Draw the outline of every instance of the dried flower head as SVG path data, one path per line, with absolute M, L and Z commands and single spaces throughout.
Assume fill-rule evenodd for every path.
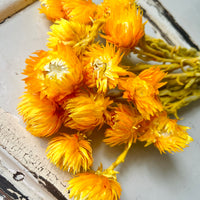
M 40 0 L 41 4 L 40 13 L 44 13 L 49 20 L 54 21 L 58 19 L 64 18 L 65 16 L 65 12 L 63 10 L 62 5 L 60 0 L 59 1 L 53 0 Z
M 140 126 L 140 122 L 143 121 L 143 117 L 140 115 L 136 109 L 130 106 L 122 104 L 119 104 L 117 108 L 115 109 L 112 121 L 111 128 L 107 129 L 105 132 L 105 137 L 104 142 L 112 147 L 112 146 L 119 145 L 125 143 L 127 144 L 128 143 L 136 142 L 138 135 L 138 129 Z
M 36 52 L 37 57 L 31 57 L 26 60 L 27 65 L 25 71 L 24 69 L 24 73 L 28 77 L 24 79 L 27 85 L 27 90 L 34 92 L 40 92 L 41 98 L 47 97 L 47 98 L 58 101 L 65 97 L 65 96 L 70 94 L 78 87 L 82 80 L 82 66 L 79 60 L 71 48 L 67 47 L 59 46 L 58 51 L 53 51 L 43 52 L 45 51 Z
M 106 93 L 106 92 L 108 88 L 110 89 L 114 88 L 118 85 L 119 77 L 127 75 L 128 73 L 126 70 L 118 66 L 121 60 L 123 55 L 121 51 L 121 50 L 116 51 L 116 47 L 108 43 L 106 43 L 106 46 L 101 46 L 98 44 L 93 45 L 89 47 L 87 52 L 85 52 L 85 57 L 84 59 L 87 64 L 84 68 L 84 76 L 86 85 L 90 87 L 97 87 L 99 93 Z
M 85 139 L 83 135 L 79 134 L 67 135 L 69 134 L 63 133 L 58 136 L 54 137 L 50 142 L 48 147 L 47 148 L 47 152 L 48 150 L 47 156 L 51 161 L 53 163 L 58 167 L 61 169 L 66 170 L 75 174 L 75 173 L 79 173 L 81 170 L 86 171 L 90 168 L 93 162 L 92 153 L 92 149 L 89 142 Z
M 145 70 L 142 72 L 136 77 L 131 77 L 121 81 L 119 87 L 121 89 L 125 90 L 124 93 L 123 97 L 126 98 L 134 103 L 138 110 L 142 115 L 145 119 L 150 119 L 150 116 L 154 116 L 157 112 L 161 112 L 163 109 L 162 105 L 158 96 L 159 93 L 158 88 L 164 85 L 166 83 L 159 83 L 159 82 L 165 75 L 165 73 L 159 70 L 161 69 L 153 67 L 152 68 Z
M 66 14 L 69 21 L 72 21 L 87 24 L 92 22 L 94 18 L 96 13 L 97 5 L 90 0 L 72 0 L 74 1 L 68 0 L 61 0 L 62 7 Z
M 157 147 L 161 154 L 166 152 L 166 151 L 170 153 L 180 151 L 184 150 L 182 149 L 186 147 L 187 147 L 189 143 L 193 140 L 188 134 L 186 131 L 190 127 L 182 126 L 177 124 L 177 120 L 169 119 L 166 112 L 162 112 L 157 116 L 152 117 L 150 121 L 144 121 L 141 125 L 140 133 L 142 134 L 139 138 L 140 141 L 146 141 L 146 146 L 151 145 L 149 144 L 154 144 L 155 147 Z
M 60 127 L 62 123 L 61 116 L 62 118 L 62 111 L 55 102 L 53 102 L 45 98 L 40 100 L 40 96 L 36 94 L 25 93 L 21 98 L 22 98 L 21 102 L 19 103 L 18 108 L 19 114 L 23 116 L 23 119 L 26 124 L 26 129 L 32 134 L 38 137 L 46 137 L 51 135 L 57 132 Z
M 78 54 L 79 53 L 82 51 L 82 46 L 77 44 L 79 44 L 79 42 L 83 41 L 87 38 L 88 39 L 91 30 L 91 26 L 89 25 L 81 24 L 77 22 L 70 21 L 63 19 L 59 19 L 61 20 L 57 20 L 51 27 L 50 26 L 51 32 L 48 33 L 50 36 L 48 40 L 49 40 L 47 46 L 52 49 L 57 49 L 58 45 L 61 44 L 66 46 L 70 46 L 74 48 Z
M 107 108 L 112 102 L 109 98 L 105 98 L 103 95 L 99 95 L 91 93 L 81 92 L 76 95 L 76 96 L 66 100 L 66 101 L 63 105 L 64 111 L 65 109 L 64 118 L 64 125 L 73 129 L 79 130 L 80 131 L 84 131 L 91 130 L 100 125 L 101 127 L 104 123 L 104 119 L 107 114 Z
M 110 5 L 110 15 L 107 20 L 104 27 L 103 28 L 103 32 L 106 34 L 102 36 L 105 38 L 105 39 L 119 47 L 121 47 L 127 49 L 133 49 L 137 44 L 140 39 L 144 34 L 144 23 L 142 23 L 142 13 L 139 7 L 134 3 L 134 5 L 130 5 L 125 8 L 120 4 L 116 4 Z
M 91 172 L 81 173 L 76 176 L 69 181 L 69 185 L 68 189 L 72 189 L 70 191 L 70 198 L 74 198 L 74 200 L 119 200 L 121 193 L 121 189 L 120 184 L 117 182 L 116 173 L 118 173 L 112 170 L 106 170 L 102 172 L 100 168 L 97 172 Z

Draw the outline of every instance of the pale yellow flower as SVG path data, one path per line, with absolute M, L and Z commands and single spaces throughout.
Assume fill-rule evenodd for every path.
M 83 135 L 79 134 L 67 135 L 69 134 L 63 133 L 58 136 L 54 137 L 50 142 L 48 147 L 47 148 L 47 152 L 48 150 L 47 156 L 51 161 L 53 163 L 58 167 L 61 169 L 66 170 L 75 174 L 76 173 L 80 172 L 81 170 L 86 171 L 90 168 L 93 162 L 92 153 L 92 149 L 89 142 L 85 139 Z
M 57 20 L 51 27 L 50 26 L 51 32 L 48 33 L 50 36 L 48 40 L 49 40 L 47 46 L 52 49 L 57 49 L 58 45 L 61 44 L 66 46 L 70 46 L 74 48 L 78 53 L 82 51 L 82 47 L 78 45 L 77 44 L 88 37 L 91 30 L 91 26 L 89 25 L 81 24 L 77 22 L 70 21 L 63 19 L 59 19 L 61 20 Z

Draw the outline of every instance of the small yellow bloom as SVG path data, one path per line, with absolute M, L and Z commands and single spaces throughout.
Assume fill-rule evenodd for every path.
M 166 152 L 166 151 L 170 153 L 180 151 L 184 150 L 182 149 L 186 147 L 187 147 L 189 143 L 193 140 L 188 134 L 186 131 L 190 127 L 182 126 L 177 124 L 177 120 L 169 119 L 166 112 L 162 112 L 157 116 L 152 117 L 151 120 L 142 122 L 140 131 L 142 135 L 139 138 L 140 141 L 145 141 L 147 142 L 145 146 L 147 146 L 151 144 L 154 144 L 156 148 L 157 147 L 161 154 Z
M 44 13 L 49 20 L 54 21 L 58 19 L 64 18 L 65 16 L 65 14 L 62 8 L 62 5 L 60 0 L 40 0 L 41 4 L 40 13 Z
M 64 98 L 65 96 L 70 94 L 78 87 L 82 80 L 82 66 L 79 60 L 71 48 L 67 47 L 59 46 L 58 51 L 50 51 L 46 52 L 42 51 L 35 53 L 38 57 L 31 57 L 26 60 L 27 66 L 25 70 L 24 69 L 24 74 L 28 76 L 25 80 L 28 90 L 34 92 L 32 93 L 40 92 L 41 98 L 47 97 L 49 99 L 58 101 Z
M 69 172 L 78 173 L 82 170 L 87 171 L 91 166 L 93 162 L 92 153 L 92 149 L 89 142 L 85 139 L 83 135 L 79 134 L 77 134 L 69 135 L 64 133 L 54 138 L 50 141 L 48 148 L 47 146 L 47 152 L 48 150 L 47 156 L 51 161 L 53 163 L 58 167 L 64 170 L 68 170 Z
M 76 176 L 69 181 L 69 185 L 68 189 L 72 189 L 70 191 L 70 198 L 74 198 L 74 200 L 118 200 L 120 199 L 121 191 L 121 187 L 119 183 L 117 182 L 116 173 L 118 173 L 112 170 L 103 171 L 99 170 L 96 172 L 91 172 L 81 173 Z
M 136 109 L 130 106 L 122 104 L 119 104 L 117 108 L 115 109 L 112 121 L 113 123 L 110 128 L 105 131 L 105 135 L 106 139 L 104 139 L 104 142 L 108 144 L 112 147 L 112 146 L 119 145 L 125 143 L 129 143 L 136 142 L 138 135 L 138 129 L 140 126 L 140 124 L 139 124 L 143 119 Z
M 67 127 L 81 131 L 87 130 L 91 130 L 100 125 L 101 127 L 104 123 L 104 119 L 107 114 L 108 113 L 107 108 L 112 102 L 109 98 L 106 98 L 102 95 L 97 95 L 90 93 L 84 93 L 82 92 L 71 98 L 67 100 L 66 101 L 63 105 L 63 107 L 65 111 L 64 116 L 64 125 Z
M 26 124 L 26 129 L 32 134 L 39 137 L 46 137 L 51 135 L 57 132 L 60 127 L 62 123 L 61 116 L 62 118 L 62 111 L 55 102 L 53 102 L 45 98 L 46 99 L 40 99 L 40 96 L 35 94 L 26 93 L 21 97 L 22 99 L 18 106 L 18 108 L 19 114 L 23 116 L 23 119 Z
M 121 60 L 123 55 L 120 49 L 117 52 L 115 46 L 112 45 L 108 43 L 107 42 L 106 46 L 101 46 L 98 44 L 92 45 L 92 46 L 88 48 L 88 52 L 85 52 L 85 62 L 87 63 L 85 67 L 84 68 L 84 76 L 86 85 L 90 87 L 97 87 L 99 93 L 106 93 L 106 92 L 108 88 L 110 89 L 114 88 L 118 85 L 118 81 L 120 76 L 124 76 L 128 74 L 128 72 L 124 69 L 118 66 Z
M 50 26 L 51 32 L 48 33 L 50 36 L 48 40 L 49 40 L 47 46 L 52 49 L 57 49 L 58 45 L 61 44 L 66 46 L 70 46 L 74 48 L 78 53 L 82 50 L 80 46 L 76 44 L 78 44 L 81 41 L 87 38 L 88 38 L 91 28 L 91 26 L 89 25 L 81 24 L 77 22 L 70 21 L 63 19 L 59 19 L 61 20 L 57 20 L 51 27 Z
M 134 103 L 138 110 L 142 115 L 145 119 L 150 119 L 150 117 L 163 110 L 163 107 L 158 96 L 159 93 L 158 88 L 164 85 L 166 83 L 159 83 L 159 82 L 165 75 L 165 73 L 159 70 L 161 69 L 153 67 L 152 68 L 145 70 L 142 72 L 136 77 L 132 77 L 128 78 L 125 80 L 121 80 L 119 87 L 120 89 L 125 90 L 123 97 L 126 98 Z
M 119 3 L 111 5 L 110 12 L 111 12 L 103 28 L 103 32 L 106 34 L 102 36 L 105 38 L 105 39 L 119 47 L 121 47 L 127 49 L 133 49 L 137 44 L 140 39 L 144 34 L 144 23 L 142 23 L 142 13 L 140 9 L 141 8 L 135 5 L 137 4 L 131 5 L 131 4 L 126 8 Z
M 72 21 L 86 24 L 91 23 L 94 18 L 96 13 L 97 5 L 90 0 L 61 0 L 62 5 L 63 9 L 65 12 L 69 21 Z

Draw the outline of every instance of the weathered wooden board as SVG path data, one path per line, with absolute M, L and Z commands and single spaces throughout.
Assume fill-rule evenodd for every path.
M 19 101 L 18 97 L 22 95 L 24 86 L 21 73 L 24 67 L 24 60 L 34 51 L 40 49 L 46 49 L 45 45 L 49 23 L 44 16 L 38 13 L 39 3 L 37 2 L 13 16 L 0 25 L 0 108 L 0 144 L 0 194 L 2 194 L 2 198 L 11 198 L 41 200 L 68 199 L 68 192 L 66 189 L 67 181 L 70 177 L 70 175 L 58 169 L 49 162 L 45 155 L 45 151 L 47 144 L 47 140 L 34 137 L 26 131 L 20 117 L 17 114 L 16 108 Z M 142 144 L 136 145 L 129 154 L 126 161 L 120 169 L 119 181 L 121 182 L 123 191 L 122 195 L 122 199 L 130 200 L 134 199 L 143 200 L 149 199 L 176 200 L 182 200 L 193 199 L 190 197 L 200 197 L 200 192 L 197 185 L 200 181 L 200 171 L 199 167 L 200 161 L 199 155 L 200 151 L 199 136 L 198 131 L 199 101 L 188 108 L 184 109 L 183 114 L 186 120 L 181 123 L 192 127 L 190 134 L 193 136 L 194 140 L 190 147 L 180 154 L 162 156 L 153 148 L 144 149 Z M 144 10 L 144 14 L 149 22 L 146 29 L 148 34 L 157 35 L 162 37 L 170 43 L 187 47 L 197 47 L 198 45 L 194 43 L 187 33 L 181 27 L 170 13 L 156 0 L 137 0 Z M 121 151 L 116 148 L 111 149 L 100 143 L 101 137 L 99 137 L 99 141 L 92 145 L 96 147 L 94 151 L 95 162 L 94 167 L 98 166 L 100 162 L 105 163 L 105 167 L 109 165 Z M 149 194 L 153 194 L 150 199 Z

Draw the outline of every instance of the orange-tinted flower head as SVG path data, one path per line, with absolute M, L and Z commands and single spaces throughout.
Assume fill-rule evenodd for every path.
M 139 138 L 140 141 L 145 141 L 147 142 L 145 146 L 147 146 L 151 144 L 154 144 L 156 148 L 157 147 L 161 154 L 166 152 L 166 151 L 170 153 L 180 151 L 184 150 L 182 149 L 186 147 L 187 147 L 189 143 L 193 140 L 188 134 L 186 131 L 189 127 L 183 126 L 177 124 L 177 120 L 169 119 L 166 112 L 161 112 L 158 116 L 152 117 L 149 121 L 145 121 L 141 124 L 141 128 L 140 131 L 142 134 Z
M 59 0 L 40 0 L 41 4 L 40 13 L 44 13 L 49 20 L 54 21 L 58 19 L 64 18 L 65 16 L 65 14 L 62 8 L 61 1 Z
M 19 114 L 23 116 L 23 119 L 26 124 L 26 129 L 32 134 L 36 136 L 41 137 L 49 136 L 57 132 L 60 127 L 62 123 L 61 116 L 62 118 L 62 111 L 55 102 L 53 102 L 45 98 L 46 99 L 40 99 L 40 97 L 41 96 L 28 93 L 26 93 L 21 97 L 22 99 L 18 106 L 18 108 Z
M 53 163 L 58 167 L 61 169 L 66 170 L 70 172 L 77 173 L 79 173 L 81 170 L 86 171 L 90 168 L 93 162 L 92 153 L 92 149 L 89 142 L 85 139 L 83 135 L 79 134 L 67 135 L 69 134 L 63 133 L 58 136 L 53 138 L 50 142 L 48 147 L 47 148 L 47 152 L 48 150 L 47 156 L 51 161 Z
M 111 128 L 107 129 L 105 133 L 106 140 L 105 138 L 103 141 L 111 146 L 119 145 L 125 143 L 129 143 L 136 142 L 137 138 L 137 130 L 140 126 L 139 124 L 143 119 L 142 117 L 135 108 L 132 107 L 127 105 L 119 104 L 115 111 L 113 112 L 115 113 L 113 117 L 113 124 L 111 124 Z
M 128 72 L 124 69 L 118 66 L 123 56 L 121 51 L 120 50 L 116 51 L 116 48 L 112 45 L 108 43 L 107 42 L 106 46 L 101 46 L 97 44 L 91 46 L 85 54 L 85 62 L 87 63 L 85 67 L 84 68 L 84 76 L 86 85 L 90 87 L 97 87 L 99 93 L 106 93 L 107 89 L 110 88 L 110 89 L 114 88 L 118 85 L 118 81 L 120 76 L 124 76 L 128 74 Z
M 165 73 L 159 70 L 161 69 L 153 67 L 152 68 L 145 70 L 142 72 L 136 77 L 132 77 L 128 78 L 124 81 L 120 81 L 120 87 L 118 88 L 125 90 L 124 93 L 123 97 L 128 99 L 128 100 L 133 102 L 138 110 L 142 115 L 145 119 L 150 119 L 150 117 L 163 110 L 163 109 L 162 105 L 158 96 L 159 93 L 158 88 L 164 85 L 166 83 L 159 83 L 159 82 L 165 75 Z
M 96 13 L 97 5 L 90 0 L 61 0 L 62 5 L 63 9 L 65 12 L 69 21 L 72 21 L 86 24 L 91 23 L 94 18 Z
M 50 51 L 46 52 L 42 51 L 36 53 L 37 57 L 31 57 L 26 60 L 27 66 L 25 70 L 24 69 L 24 74 L 28 76 L 25 80 L 28 90 L 34 92 L 40 92 L 42 98 L 46 96 L 50 99 L 55 99 L 53 100 L 59 101 L 67 95 L 71 94 L 79 85 L 82 80 L 82 68 L 81 64 L 79 60 L 71 48 L 67 47 L 59 46 L 58 51 Z
M 125 8 L 118 3 L 111 6 L 110 16 L 108 18 L 103 29 L 105 35 L 102 35 L 105 39 L 119 47 L 121 47 L 127 49 L 133 49 L 137 44 L 140 39 L 144 34 L 144 23 L 142 23 L 142 13 L 139 7 L 136 6 L 136 4 L 128 6 L 129 7 Z
M 91 172 L 81 173 L 76 176 L 69 181 L 69 185 L 68 189 L 70 189 L 70 198 L 74 198 L 74 200 L 120 200 L 121 190 L 120 184 L 117 182 L 116 173 L 118 173 L 112 170 L 103 171 L 99 170 L 96 172 Z
M 90 93 L 86 93 L 80 92 L 76 97 L 68 99 L 63 105 L 64 111 L 65 109 L 64 118 L 64 125 L 73 129 L 79 130 L 80 131 L 84 131 L 91 130 L 100 125 L 101 127 L 104 123 L 104 119 L 107 114 L 107 107 L 113 102 L 108 99 L 110 98 L 106 98 L 102 95 L 97 95 Z
M 108 18 L 110 15 L 111 11 L 115 10 L 111 8 L 117 7 L 116 8 L 119 6 L 119 7 L 123 7 L 123 9 L 128 9 L 129 7 L 134 5 L 135 4 L 135 0 L 116 0 L 118 1 L 114 0 L 105 0 L 100 4 L 98 4 L 97 14 L 98 18 Z

